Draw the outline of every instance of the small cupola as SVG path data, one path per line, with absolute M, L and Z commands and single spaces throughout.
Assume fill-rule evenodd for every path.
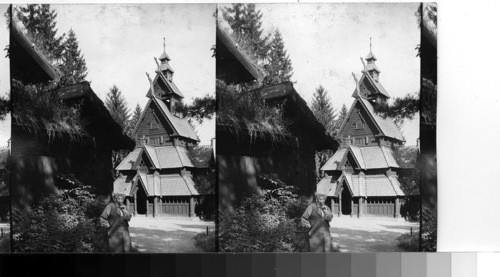
M 373 53 L 372 50 L 372 42 L 370 37 L 370 50 L 369 54 L 365 57 L 366 63 L 367 61 L 366 68 L 367 72 L 369 73 L 373 80 L 374 80 L 377 82 L 379 81 L 379 77 L 380 71 L 376 65 L 375 62 L 377 59 Z
M 172 82 L 173 75 L 174 71 L 170 65 L 169 64 L 170 58 L 166 52 L 165 45 L 165 38 L 163 38 L 163 52 L 160 56 L 159 58 L 160 62 L 160 69 L 161 71 L 170 82 Z

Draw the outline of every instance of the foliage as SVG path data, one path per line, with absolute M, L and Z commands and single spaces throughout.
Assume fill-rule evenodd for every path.
M 7 233 L 6 235 L 5 233 L 3 237 L 0 237 L 0 253 L 10 253 L 11 251 L 10 235 Z
M 114 84 L 110 89 L 105 100 L 105 105 L 109 111 L 112 117 L 116 122 L 122 129 L 122 130 L 127 131 L 128 127 L 128 120 L 130 116 L 130 111 L 128 107 L 127 108 L 127 103 L 120 89 Z
M 15 96 L 12 100 L 13 114 L 12 112 L 13 123 L 25 128 L 30 131 L 36 133 L 42 130 L 48 135 L 50 139 L 63 136 L 68 136 L 72 140 L 76 140 L 80 139 L 86 135 L 85 127 L 87 123 L 80 118 L 81 109 L 79 104 L 70 106 L 64 104 L 57 92 L 49 90 L 47 92 L 46 87 L 25 86 L 19 81 L 13 80 L 12 88 Z
M 347 116 L 348 110 L 345 104 L 343 104 L 343 105 L 338 116 L 337 123 L 338 121 L 338 125 L 337 129 L 341 129 L 340 128 L 343 123 L 343 122 Z
M 269 85 L 274 84 L 290 81 L 293 74 L 293 69 L 291 60 L 285 48 L 284 42 L 280 31 L 277 28 L 274 33 L 273 37 L 270 43 L 270 49 L 268 57 L 268 63 L 264 67 L 267 73 L 266 80 L 263 82 Z
M 4 120 L 6 115 L 10 112 L 10 99 L 8 95 L 6 96 L 0 96 L 0 121 Z
M 215 252 L 215 231 L 211 231 L 207 233 L 203 232 L 198 234 L 193 238 L 195 242 L 194 241 L 195 246 L 199 248 L 204 252 Z
M 60 193 L 48 195 L 38 202 L 23 210 L 14 209 L 12 214 L 13 218 L 13 226 L 12 230 L 14 239 L 13 248 L 15 252 L 76 252 L 85 253 L 106 252 L 108 247 L 106 228 L 100 225 L 99 217 L 106 204 L 103 198 L 97 197 L 89 186 L 85 186 L 79 182 L 61 181 L 65 184 L 60 187 Z M 59 180 L 68 180 L 64 177 Z
M 62 56 L 62 63 L 60 67 L 62 75 L 61 83 L 66 85 L 78 83 L 84 81 L 87 75 L 87 71 L 86 62 L 79 48 L 79 47 L 75 32 L 71 28 L 68 33 L 68 36 L 63 45 L 64 49 Z
M 241 45 L 250 57 L 259 64 L 263 62 L 267 59 L 268 52 L 270 47 L 269 43 L 270 35 L 263 35 L 262 24 L 262 13 L 258 10 L 255 9 L 255 4 L 240 4 L 234 4 L 230 7 L 222 9 L 222 17 L 230 26 L 233 31 L 233 36 L 238 44 Z
M 196 213 L 201 218 L 205 220 L 211 220 L 215 219 L 216 213 L 216 209 L 217 205 L 215 201 L 215 194 L 216 178 L 215 169 L 212 169 L 206 172 L 197 174 L 193 177 L 193 181 L 195 185 L 195 189 L 200 193 L 201 197 L 199 205 L 196 208 Z
M 327 92 L 321 84 L 316 90 L 316 91 L 313 95 L 311 109 L 313 113 L 319 122 L 324 126 L 326 130 L 330 135 L 334 135 L 336 130 L 336 111 L 333 106 L 331 101 L 331 97 L 329 96 Z
M 308 229 L 300 224 L 300 218 L 308 204 L 307 199 L 303 197 L 299 198 L 289 187 L 280 185 L 275 189 L 268 190 L 262 195 L 254 195 L 250 196 L 235 206 L 235 210 L 229 210 L 221 211 L 219 230 L 220 230 L 220 252 L 302 252 L 310 250 L 307 235 Z
M 198 123 L 202 123 L 204 119 L 212 119 L 215 114 L 216 110 L 216 101 L 214 96 L 210 94 L 207 94 L 202 97 L 197 97 L 194 99 L 192 104 L 185 104 L 182 102 L 177 102 L 174 110 L 181 113 L 185 117 L 192 118 L 190 119 L 195 119 Z
M 403 251 L 406 252 L 418 252 L 419 250 L 419 234 L 420 233 L 416 232 L 412 235 L 410 233 L 406 233 L 402 235 L 397 238 L 398 242 L 397 246 Z
M 422 102 L 421 100 L 422 106 L 422 123 L 427 125 L 436 126 L 437 102 L 437 87 L 431 80 L 423 78 L 422 83 L 422 87 L 421 94 Z
M 416 165 L 417 161 L 418 149 L 417 147 L 412 147 L 398 146 L 393 148 L 393 151 L 394 157 L 398 165 L 403 168 L 414 168 Z
M 133 135 L 132 133 L 136 126 L 139 120 L 142 113 L 142 109 L 139 104 L 137 104 L 128 125 L 128 134 L 131 138 Z
M 65 34 L 57 35 L 56 21 L 57 13 L 47 4 L 29 4 L 25 6 L 19 6 L 16 11 L 17 17 L 23 24 L 27 31 L 30 39 L 51 62 L 58 63 L 62 58 L 64 50 L 63 40 L 64 41 Z
M 420 250 L 424 252 L 435 252 L 437 248 L 437 209 L 432 210 L 425 208 L 422 210 L 421 235 L 421 243 Z
M 381 102 L 374 106 L 375 111 L 385 118 L 385 117 L 389 117 L 394 119 L 395 123 L 401 125 L 404 119 L 412 119 L 418 112 L 420 108 L 420 99 L 418 93 L 410 94 L 409 93 L 402 97 L 397 97 L 391 105 L 386 101 Z
M 267 105 L 264 99 L 260 93 L 240 91 L 234 86 L 228 86 L 223 82 L 217 79 L 216 94 L 218 107 L 216 121 L 218 125 L 227 126 L 231 127 L 239 134 L 244 134 L 249 135 L 252 140 L 258 137 L 268 137 L 273 141 L 277 141 L 281 140 L 289 134 L 288 128 L 289 124 L 283 117 L 283 105 Z

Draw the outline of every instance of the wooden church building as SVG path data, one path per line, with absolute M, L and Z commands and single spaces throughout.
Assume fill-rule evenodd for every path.
M 114 181 L 114 192 L 126 194 L 125 201 L 130 212 L 134 214 L 153 215 L 195 216 L 195 207 L 199 202 L 200 194 L 195 187 L 194 177 L 198 174 L 205 174 L 213 165 L 213 155 L 212 147 L 198 146 L 199 139 L 187 120 L 175 111 L 175 104 L 184 97 L 173 81 L 173 75 L 174 71 L 169 64 L 170 58 L 164 50 L 159 59 L 159 63 L 155 78 L 150 80 L 150 88 L 147 93 L 148 101 L 142 113 L 134 130 L 134 134 L 136 138 L 136 148 L 126 156 L 116 169 L 119 173 L 119 177 Z
M 393 147 L 404 144 L 405 140 L 391 118 L 383 117 L 376 112 L 375 106 L 386 101 L 390 96 L 379 81 L 380 71 L 375 63 L 376 58 L 371 49 L 370 44 L 370 51 L 366 59 L 366 64 L 361 77 L 353 94 L 354 101 L 336 137 L 341 146 L 321 169 L 326 173 L 324 178 L 317 184 L 317 191 L 327 195 L 327 201 L 333 212 L 339 216 L 346 215 L 361 217 L 366 216 L 377 216 L 400 217 L 400 200 L 404 195 L 398 180 L 398 172 L 400 168 L 393 154 Z

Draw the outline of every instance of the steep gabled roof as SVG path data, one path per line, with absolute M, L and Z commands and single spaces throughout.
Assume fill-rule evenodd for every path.
M 168 80 L 168 79 L 161 71 L 157 70 L 156 69 L 157 74 L 154 80 L 154 82 L 157 82 L 159 78 L 160 79 L 161 79 L 166 86 L 170 88 L 173 93 L 181 97 L 182 98 L 184 98 L 183 94 L 182 94 L 173 81 Z M 173 73 L 173 70 L 172 71 Z
M 381 83 L 375 80 L 369 76 L 369 74 L 364 71 L 362 73 L 362 77 L 360 78 L 359 83 L 360 84 L 366 80 L 374 89 L 376 94 L 378 93 L 388 98 L 390 98 L 390 96 Z M 367 70 L 374 69 L 378 70 L 379 71 L 375 64 L 368 64 L 367 66 Z M 357 88 L 355 88 L 352 94 L 352 97 L 356 97 L 357 93 Z
M 139 159 L 143 151 L 143 148 L 139 147 L 137 148 L 136 148 L 125 157 L 116 168 L 116 170 L 120 171 L 125 170 L 132 170 L 136 169 Z
M 383 136 L 385 136 L 393 138 L 401 141 L 404 142 L 405 140 L 396 126 L 392 120 L 388 117 L 385 118 L 377 114 L 374 109 L 371 103 L 367 100 L 362 97 L 359 97 L 361 103 L 362 103 L 363 107 L 365 107 L 369 114 L 381 131 Z
M 165 103 L 161 100 L 152 95 L 141 114 L 141 115 L 134 129 L 133 133 L 136 133 L 138 127 L 144 118 L 145 115 L 151 104 L 154 103 L 160 110 L 164 116 L 165 119 L 168 123 L 175 133 L 170 135 L 183 137 L 191 139 L 195 141 L 199 141 L 199 138 L 193 130 L 191 126 L 185 118 L 179 118 L 171 114 L 168 108 Z
M 113 193 L 116 193 L 123 194 L 126 196 L 130 196 L 134 193 L 133 184 L 133 176 L 120 176 L 114 181 L 113 186 Z

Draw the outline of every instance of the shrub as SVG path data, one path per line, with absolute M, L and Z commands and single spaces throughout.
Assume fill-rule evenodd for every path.
M 194 241 L 195 246 L 199 248 L 205 252 L 215 252 L 215 231 L 211 231 L 207 233 L 203 232 L 198 234 L 193 238 L 195 242 Z
M 298 213 L 293 209 L 303 204 L 296 203 L 302 201 L 302 199 L 286 199 L 284 206 L 278 200 L 261 195 L 255 195 L 246 199 L 232 211 L 221 211 L 220 230 L 220 252 L 303 252 L 309 250 L 307 234 L 308 229 L 300 225 L 300 215 L 296 218 L 289 217 L 289 215 Z
M 437 210 L 423 209 L 422 214 L 422 225 L 421 232 L 422 240 L 421 251 L 428 252 L 435 252 L 437 249 Z
M 11 252 L 10 240 L 10 236 L 11 235 L 7 234 L 2 237 L 0 237 L 0 253 L 7 253 Z
M 407 252 L 418 252 L 419 250 L 419 234 L 417 233 L 410 235 L 410 233 L 406 233 L 397 238 L 398 242 L 398 247 Z
M 53 194 L 47 196 L 38 202 L 23 210 L 13 209 L 12 213 L 13 219 L 13 248 L 15 252 L 74 252 L 85 253 L 104 252 L 108 251 L 107 228 L 100 226 L 99 217 L 105 206 L 105 201 L 91 192 L 90 187 L 77 183 L 75 187 L 68 189 L 61 189 L 59 194 Z

